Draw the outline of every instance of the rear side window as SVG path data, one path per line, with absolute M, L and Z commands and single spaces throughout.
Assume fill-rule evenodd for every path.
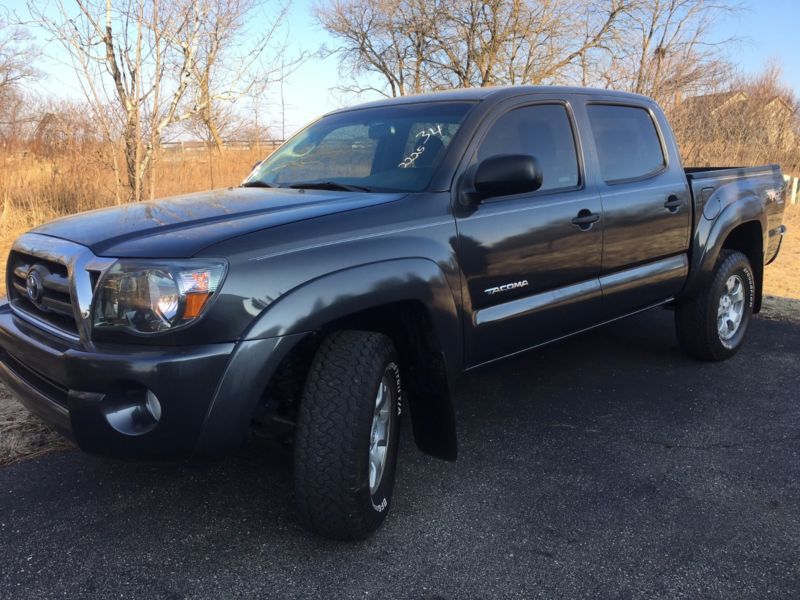
M 543 183 L 539 191 L 576 187 L 579 182 L 579 170 L 575 142 L 569 118 L 564 105 L 534 105 L 512 110 L 500 117 L 494 124 L 480 145 L 477 155 L 478 162 L 495 155 L 512 154 L 533 155 L 537 160 L 543 175 Z
M 662 169 L 666 163 L 659 137 L 650 113 L 645 109 L 634 107 L 612 105 L 590 104 L 587 109 L 598 157 L 602 178 L 608 182 L 644 177 L 655 173 Z

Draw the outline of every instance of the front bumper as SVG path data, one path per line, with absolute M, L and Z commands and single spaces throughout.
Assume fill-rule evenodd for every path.
M 0 304 L 0 378 L 28 409 L 90 453 L 120 458 L 157 459 L 180 459 L 190 457 L 197 449 L 206 420 L 236 345 L 232 343 L 192 346 L 159 347 L 109 344 L 95 345 L 90 351 L 77 344 L 72 344 L 34 327 L 13 314 L 8 304 Z M 136 427 L 137 411 L 132 409 L 147 389 L 153 392 L 161 404 L 161 417 L 155 426 L 148 428 Z

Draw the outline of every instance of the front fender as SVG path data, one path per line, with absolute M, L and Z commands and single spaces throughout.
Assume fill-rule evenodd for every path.
M 263 312 L 244 335 L 246 339 L 264 339 L 315 331 L 336 320 L 371 308 L 402 301 L 419 301 L 425 306 L 446 361 L 448 380 L 452 381 L 462 366 L 463 344 L 459 314 L 453 294 L 445 275 L 435 262 L 422 258 L 406 258 L 370 263 L 328 274 L 306 283 L 283 295 Z
M 446 277 L 437 264 L 428 259 L 410 258 L 370 263 L 328 274 L 306 283 L 284 294 L 260 314 L 237 345 L 207 416 L 196 452 L 196 457 L 216 457 L 228 454 L 240 446 L 245 438 L 263 390 L 281 361 L 296 344 L 310 333 L 332 322 L 367 309 L 409 300 L 421 302 L 427 312 L 439 346 L 425 361 L 424 377 L 430 381 L 410 383 L 418 393 L 411 396 L 411 413 L 415 439 L 422 450 L 437 457 L 454 460 L 457 452 L 454 409 L 449 393 L 449 383 L 461 371 L 463 346 L 459 312 Z

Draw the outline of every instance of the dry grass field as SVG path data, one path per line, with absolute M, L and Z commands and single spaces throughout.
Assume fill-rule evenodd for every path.
M 800 299 L 800 204 L 787 207 L 784 216 L 784 223 L 787 227 L 788 231 L 783 243 L 778 259 L 772 265 L 768 266 L 765 272 L 765 291 L 769 295 L 796 299 Z
M 0 169 L 0 205 L 3 209 L 0 219 L 0 273 L 5 273 L 5 258 L 15 237 L 34 226 L 62 215 L 115 204 L 112 172 L 91 160 L 78 158 L 69 160 L 29 161 L 6 157 L 5 168 Z M 256 151 L 227 150 L 223 155 L 175 155 L 161 161 L 157 167 L 156 198 L 238 184 L 261 157 Z M 800 205 L 787 207 L 784 221 L 789 230 L 778 260 L 767 269 L 765 284 L 766 297 L 762 317 L 800 322 Z M 33 456 L 67 447 L 69 443 L 50 431 L 24 409 L 0 386 L 0 466 L 28 456 Z M 0 294 L 4 293 L 4 277 L 0 277 Z

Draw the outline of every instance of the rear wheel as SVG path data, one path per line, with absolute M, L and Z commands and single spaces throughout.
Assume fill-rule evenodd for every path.
M 743 344 L 752 313 L 755 288 L 752 267 L 747 257 L 739 251 L 723 250 L 708 286 L 695 296 L 680 300 L 676 308 L 676 328 L 680 345 L 685 352 L 699 359 L 711 361 L 720 361 L 732 357 Z
M 387 515 L 393 491 L 398 441 L 399 416 L 401 404 L 401 383 L 396 352 L 390 339 L 382 334 L 358 331 L 341 331 L 333 334 L 323 341 L 313 361 L 305 386 L 299 412 L 295 445 L 295 485 L 301 518 L 308 528 L 322 535 L 336 539 L 363 539 L 376 529 Z

